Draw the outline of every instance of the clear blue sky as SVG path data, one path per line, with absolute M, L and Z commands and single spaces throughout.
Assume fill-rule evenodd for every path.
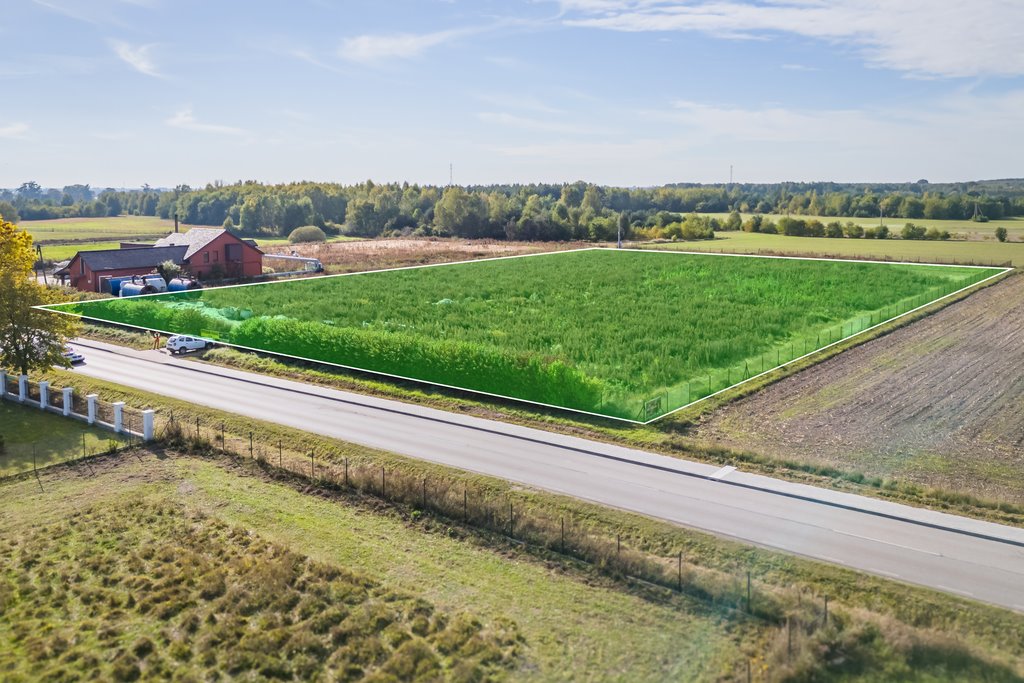
M 254 2 L 220 0 L 6 0 L 0 19 L 0 82 L 6 95 L 0 111 L 0 188 L 34 179 L 44 185 L 160 186 L 254 179 L 269 182 L 297 180 L 447 182 L 450 161 L 457 183 L 590 181 L 622 185 L 727 181 L 732 163 L 737 181 L 826 180 L 961 180 L 1024 175 L 1024 3 L 1020 0 L 762 0 L 754 3 L 737 0 L 302 0 Z

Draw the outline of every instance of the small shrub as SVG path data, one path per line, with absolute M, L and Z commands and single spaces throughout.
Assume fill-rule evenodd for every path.
M 1008 230 L 1004 227 L 997 227 L 995 230 L 995 236 L 998 241 L 1002 243 L 1007 241 L 1008 235 Z M 0 453 L 2 453 L 2 439 L 0 439 Z
M 127 659 L 127 657 L 122 655 L 113 664 L 111 671 L 112 680 L 128 682 L 139 680 L 142 672 L 136 663 Z
M 153 652 L 154 648 L 154 644 L 149 638 L 143 637 L 137 641 L 132 647 L 133 654 L 140 659 L 143 659 Z
M 290 233 L 288 237 L 289 242 L 293 244 L 302 243 L 325 242 L 327 237 L 323 230 L 318 227 L 313 225 L 298 227 Z

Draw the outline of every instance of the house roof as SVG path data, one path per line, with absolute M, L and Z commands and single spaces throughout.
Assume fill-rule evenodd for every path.
M 220 236 L 226 233 L 253 248 L 259 250 L 257 243 L 250 239 L 241 239 L 229 231 L 217 228 L 193 228 L 183 233 L 172 233 L 156 242 L 154 246 L 158 247 L 175 246 L 187 246 L 187 251 L 184 258 L 187 260 Z
M 187 246 L 163 246 L 147 248 L 81 251 L 76 255 L 94 272 L 99 271 L 138 268 L 153 268 L 168 260 L 172 261 L 180 265 L 184 263 Z
M 184 259 L 188 259 L 200 250 L 227 231 L 223 229 L 211 228 L 192 228 L 185 233 L 172 233 L 166 237 L 160 239 L 155 243 L 155 247 L 180 246 L 187 247 Z

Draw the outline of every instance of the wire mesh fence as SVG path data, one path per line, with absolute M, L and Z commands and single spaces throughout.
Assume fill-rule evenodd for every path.
M 714 369 L 700 373 L 683 383 L 654 394 L 642 402 L 634 402 L 630 409 L 637 420 L 646 421 L 659 417 L 810 354 L 823 349 L 941 299 L 991 276 L 988 271 L 980 271 L 950 281 L 946 285 L 934 287 L 923 293 L 902 299 L 879 310 L 862 313 L 856 317 L 803 334 L 776 344 L 771 350 L 728 367 Z
M 58 410 L 63 411 L 64 405 L 64 397 L 63 392 L 59 389 L 50 388 L 48 399 L 48 407 L 54 410 Z
M 683 551 L 660 556 L 630 545 L 629 538 L 613 537 L 572 514 L 555 514 L 505 490 L 477 484 L 461 476 L 429 475 L 370 458 L 350 458 L 326 452 L 303 452 L 283 439 L 272 441 L 253 432 L 238 434 L 223 424 L 163 411 L 158 413 L 158 437 L 169 445 L 206 453 L 220 453 L 263 472 L 298 477 L 305 483 L 330 491 L 363 495 L 412 509 L 414 515 L 430 514 L 501 536 L 516 544 L 523 544 L 593 566 L 606 573 L 639 581 L 654 587 L 678 592 L 714 605 L 716 609 L 747 616 L 781 627 L 796 601 L 793 596 L 749 579 L 738 566 L 735 572 L 713 570 L 687 562 Z
M 96 425 L 88 424 L 88 398 L 79 392 L 71 391 L 71 419 L 63 418 L 65 395 L 62 387 L 48 386 L 43 404 L 43 386 L 38 381 L 27 379 L 23 382 L 18 376 L 7 374 L 3 382 L 0 406 L 9 404 L 27 412 L 8 416 L 0 433 L 0 479 L 21 475 L 54 465 L 69 462 L 103 453 L 112 453 L 138 442 L 143 428 L 143 410 L 123 406 L 122 432 L 112 431 L 115 421 L 115 406 L 110 402 L 96 399 Z M 25 401 L 20 401 L 22 385 L 25 390 Z
M 291 444 L 239 427 L 161 408 L 155 408 L 156 436 L 170 446 L 183 446 L 195 452 L 217 452 L 273 476 L 293 476 L 324 491 L 368 496 L 409 509 L 414 517 L 427 513 L 542 552 L 554 553 L 569 561 L 585 563 L 606 574 L 697 599 L 737 618 L 751 618 L 780 631 L 796 620 L 808 635 L 824 622 L 817 607 L 802 604 L 788 589 L 778 589 L 752 579 L 739 565 L 731 571 L 705 567 L 686 561 L 685 552 L 656 554 L 633 545 L 628 537 L 610 536 L 583 516 L 562 513 L 531 503 L 529 499 L 504 489 L 476 482 L 458 474 L 428 474 L 369 457 L 351 458 L 319 448 L 307 452 L 301 444 Z M 0 451 L 0 478 L 35 473 L 51 465 L 79 461 L 91 473 L 93 466 L 90 456 L 116 452 L 138 442 L 138 436 L 99 431 L 77 421 L 73 436 L 34 438 L 31 442 L 7 443 Z M 138 431 L 144 414 L 140 409 L 125 406 L 123 417 L 126 428 Z M 97 400 L 97 414 L 102 418 L 113 414 L 112 403 Z M 62 392 L 55 388 L 51 394 L 62 398 Z

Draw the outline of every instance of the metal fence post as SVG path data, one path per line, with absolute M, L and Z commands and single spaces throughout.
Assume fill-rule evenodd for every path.
M 96 421 L 97 406 L 98 394 L 89 394 L 87 397 L 87 418 L 88 424 L 93 425 Z
M 40 398 L 39 403 L 40 409 L 44 410 L 48 407 L 49 401 L 49 382 L 42 379 L 39 383 Z
M 62 389 L 63 396 L 62 411 L 64 416 L 70 416 L 73 408 L 73 387 L 67 387 Z
M 148 442 L 153 440 L 154 434 L 155 411 L 151 409 L 147 409 L 142 412 L 143 418 L 143 439 Z
M 18 401 L 23 404 L 27 398 L 28 388 L 28 375 L 19 375 L 19 396 Z
M 114 412 L 114 429 L 115 433 L 121 433 L 123 425 L 123 411 L 125 403 L 119 401 L 112 404 Z

